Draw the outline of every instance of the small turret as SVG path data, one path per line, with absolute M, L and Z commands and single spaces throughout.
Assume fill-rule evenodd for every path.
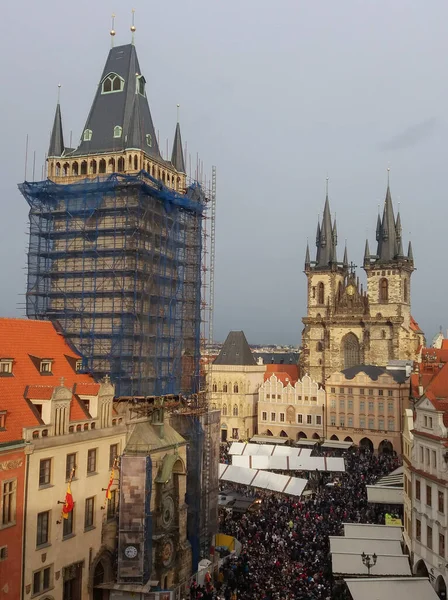
M 48 157 L 61 157 L 65 149 L 63 135 L 62 121 L 60 105 L 59 101 L 58 101 L 55 113 L 54 121 L 51 135 L 49 148 L 48 153 Z
M 174 139 L 172 151 L 171 162 L 177 171 L 184 173 L 186 172 L 185 165 L 181 134 L 179 121 L 177 122 Z
M 365 249 L 364 258 L 364 266 L 366 266 L 370 264 L 370 252 L 368 240 L 366 239 Z
M 310 269 L 310 256 L 309 245 L 307 242 L 305 261 L 305 269 L 306 271 Z

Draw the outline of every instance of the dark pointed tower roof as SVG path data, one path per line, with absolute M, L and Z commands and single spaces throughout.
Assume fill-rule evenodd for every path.
M 140 67 L 134 44 L 128 44 L 111 48 L 83 131 L 90 130 L 92 135 L 82 136 L 80 145 L 72 154 L 81 155 L 117 151 L 133 148 L 143 150 L 148 155 L 161 160 L 158 144 L 146 93 L 145 80 L 141 73 Z M 121 127 L 121 136 L 114 128 Z
M 380 262 L 387 263 L 393 261 L 398 255 L 398 244 L 395 220 L 389 184 L 388 184 L 384 206 L 383 215 L 377 236 L 378 244 L 377 251 L 378 261 Z
M 336 222 L 332 226 L 330 208 L 328 194 L 327 194 L 325 202 L 323 216 L 321 225 L 318 225 L 316 240 L 317 251 L 316 254 L 315 268 L 320 269 L 324 269 L 331 268 L 332 264 L 337 262 L 336 257 L 337 233 Z
M 62 156 L 65 148 L 64 144 L 63 135 L 62 120 L 61 113 L 60 104 L 58 101 L 56 109 L 53 126 L 51 135 L 49 148 L 48 153 L 48 157 L 58 157 Z
M 305 262 L 305 269 L 309 269 L 310 267 L 310 256 L 309 245 L 307 241 L 306 251 Z
M 218 365 L 247 366 L 252 366 L 256 365 L 256 362 L 243 331 L 231 331 L 228 335 L 218 356 L 215 360 L 213 364 Z
M 177 122 L 174 139 L 172 151 L 171 162 L 177 171 L 182 173 L 186 173 L 184 157 L 180 127 L 179 121 Z
M 364 263 L 365 265 L 370 263 L 370 252 L 368 240 L 366 239 L 365 249 L 364 258 Z
M 412 245 L 411 241 L 409 241 L 407 258 L 409 262 L 413 263 L 414 261 Z
M 343 266 L 344 268 L 348 268 L 349 264 L 348 263 L 348 256 L 347 245 L 345 245 L 345 247 L 343 259 Z

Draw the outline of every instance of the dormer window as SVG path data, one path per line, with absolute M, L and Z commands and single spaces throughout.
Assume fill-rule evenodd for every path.
M 152 138 L 151 134 L 146 134 L 146 142 L 149 147 L 152 147 Z
M 119 74 L 111 73 L 105 77 L 102 82 L 102 94 L 114 93 L 123 91 L 124 87 L 124 79 L 119 76 Z
M 0 430 L 5 430 L 6 428 L 6 421 L 7 411 L 5 410 L 0 410 Z
M 140 75 L 137 75 L 136 90 L 136 92 L 143 96 L 145 96 L 145 84 L 146 82 L 144 77 Z
M 3 358 L 1 359 L 0 360 L 0 377 L 11 376 L 13 371 L 13 359 L 7 358 Z
M 115 126 L 114 129 L 114 138 L 121 138 L 122 134 L 122 127 L 120 126 Z
M 84 132 L 83 137 L 83 141 L 91 141 L 92 137 L 92 130 L 90 129 L 85 129 Z
M 77 360 L 76 363 L 75 368 L 76 372 L 81 372 L 83 367 L 83 365 L 82 360 Z
M 52 365 L 53 361 L 50 359 L 42 359 L 40 362 L 40 373 L 46 375 L 51 375 L 52 373 Z

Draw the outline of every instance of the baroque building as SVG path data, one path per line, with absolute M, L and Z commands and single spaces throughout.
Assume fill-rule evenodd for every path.
M 377 250 L 375 254 L 370 253 L 368 241 L 366 242 L 363 266 L 367 276 L 367 291 L 363 289 L 355 272 L 355 267 L 349 263 L 346 248 L 341 262 L 337 259 L 337 226 L 331 215 L 327 192 L 322 221 L 317 225 L 315 261 L 311 261 L 309 246 L 307 246 L 305 262 L 305 273 L 307 277 L 307 316 L 303 318 L 301 364 L 303 373 L 307 373 L 315 380 L 323 383 L 331 373 L 360 364 L 386 366 L 389 360 L 404 359 L 415 360 L 419 348 L 423 343 L 423 335 L 411 314 L 411 276 L 414 270 L 414 259 L 410 241 L 406 254 L 403 250 L 401 219 L 400 214 L 395 217 L 390 190 L 388 183 L 382 218 L 378 215 L 376 230 Z

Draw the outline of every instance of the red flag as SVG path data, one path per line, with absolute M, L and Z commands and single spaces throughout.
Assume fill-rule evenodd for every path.
M 111 495 L 111 488 L 113 484 L 114 480 L 114 472 L 115 470 L 113 466 L 110 474 L 110 478 L 106 492 L 106 500 L 110 500 L 112 496 Z
M 70 483 L 69 481 L 67 488 L 64 507 L 63 506 L 62 513 L 62 517 L 66 519 L 68 519 L 68 514 L 73 511 L 74 505 L 73 497 L 71 491 Z

